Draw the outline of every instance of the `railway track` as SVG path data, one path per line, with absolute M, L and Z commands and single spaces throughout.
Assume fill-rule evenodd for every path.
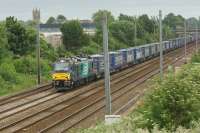
M 86 119 L 90 118 L 95 117 L 96 113 L 98 113 L 98 112 L 104 116 L 105 105 L 104 98 L 105 98 L 103 94 L 101 97 L 95 100 L 84 106 L 80 109 L 75 112 L 72 113 L 64 118 L 62 116 L 59 121 L 49 126 L 41 131 L 42 132 L 54 133 L 55 132 L 65 132 L 73 127 L 77 126 L 78 124 L 82 122 Z M 140 90 L 133 89 L 142 83 L 146 80 L 153 76 L 157 73 L 159 72 L 159 65 L 154 67 L 153 66 L 147 70 L 147 68 L 135 77 L 128 80 L 131 82 L 124 82 L 123 80 L 123 85 L 117 88 L 112 89 L 112 104 L 116 104 L 117 105 L 122 99 L 130 96 L 130 91 L 134 98 L 139 97 L 140 97 Z M 165 69 L 167 66 L 167 64 L 171 61 L 165 61 Z M 113 110 L 117 110 L 116 106 L 113 106 Z M 133 79 L 135 78 L 136 80 Z M 131 91 L 132 89 L 132 93 Z
M 42 91 L 46 91 L 52 89 L 52 88 L 51 84 L 48 84 L 41 86 L 35 89 L 30 90 L 26 91 L 10 96 L 8 96 L 0 98 L 0 106 L 11 103 L 11 102 L 18 102 L 18 100 L 23 99 L 35 100 L 39 98 L 43 98 L 42 97 L 38 97 L 38 96 L 35 98 L 35 95 L 38 95 L 38 94 L 44 92 Z M 133 68 L 129 69 L 131 68 L 126 69 L 126 71 L 121 72 L 123 73 L 118 74 L 114 74 L 111 78 L 111 80 L 115 78 L 118 78 L 118 76 L 122 76 L 127 73 L 134 68 L 135 69 L 137 69 L 141 66 L 146 64 L 145 62 L 144 64 L 135 66 L 133 66 Z M 103 80 L 100 81 L 100 82 L 90 85 L 91 87 L 94 86 L 94 87 L 98 86 L 98 85 L 103 83 Z M 52 90 L 50 91 L 54 92 L 56 91 Z M 49 93 L 46 94 L 49 95 Z M 33 99 L 31 98 L 32 96 L 33 98 Z M 46 95 L 41 95 L 44 96 Z M 29 100 L 28 102 L 30 102 Z M 18 103 L 14 103 L 16 104 Z
M 10 105 L 8 101 L 5 105 L 4 103 L 5 106 L 2 106 L 1 104 L 0 110 L 1 115 L 2 113 L 7 112 L 8 114 L 8 111 L 18 107 L 23 106 L 26 104 L 28 104 L 34 101 L 35 102 L 39 103 L 38 104 L 43 102 L 41 101 L 45 101 L 41 99 L 44 98 L 47 100 L 48 99 L 50 100 L 57 97 L 57 96 L 61 96 L 62 94 L 63 93 L 59 94 L 61 93 L 55 93 L 55 91 L 51 91 L 53 92 L 45 92 L 45 94 L 41 93 L 36 95 L 31 95 L 31 97 L 26 97 L 25 99 L 30 100 L 25 102 L 24 98 L 24 95 L 23 98 L 18 101 L 13 102 L 15 103 L 11 103 L 13 105 Z M 124 75 L 125 75 L 131 71 L 131 69 L 128 69 L 122 73 L 114 75 L 112 78 L 113 81 L 115 79 L 121 77 Z M 88 88 L 93 89 L 97 87 L 98 85 L 103 83 L 103 79 L 102 81 L 99 82 L 101 83 L 93 84 L 86 88 Z M 137 69 L 142 66 L 138 66 L 134 68 Z M 0 121 L 2 118 L 2 114 L 0 117 Z M 142 64 L 145 65 L 146 65 L 146 63 Z M 79 95 L 74 95 L 77 96 Z M 31 98 L 33 97 L 34 99 Z M 37 102 L 40 101 L 42 102 Z M 82 93 L 84 93 L 83 91 Z M 53 94 L 55 95 L 52 95 Z
M 101 112 L 101 114 L 104 114 L 104 97 L 103 80 L 101 80 L 79 88 L 82 88 L 66 93 L 58 93 L 52 92 L 51 97 L 42 97 L 38 100 L 26 102 L 22 105 L 19 101 L 17 107 L 3 108 L 0 107 L 0 131 L 3 132 L 56 132 L 64 132 L 69 129 L 77 125 L 83 121 L 87 119 L 94 114 L 99 114 L 96 112 Z M 123 100 L 122 95 L 135 94 L 131 97 L 140 97 L 140 90 L 133 89 L 144 81 L 145 77 L 150 78 L 147 76 L 155 75 L 158 71 L 158 67 L 159 62 L 158 58 L 155 58 L 146 62 L 125 70 L 116 74 L 112 75 L 112 79 L 111 83 L 113 99 L 112 98 L 113 105 L 115 105 L 120 98 L 122 102 Z M 173 53 L 178 51 L 181 53 L 182 49 L 178 49 L 167 54 L 169 58 L 165 56 L 165 67 L 169 63 L 174 61 Z M 29 95 L 23 94 L 25 99 L 31 99 Z M 116 106 L 113 106 L 114 111 L 118 109 Z M 16 101 L 22 100 L 20 98 Z M 132 89 L 133 93 L 130 93 Z M 7 103 L 13 103 L 11 101 Z M 6 105 L 5 101 L 4 104 L 1 105 Z M 63 124 L 65 128 L 63 130 Z M 158 65 L 151 65 L 156 64 Z
M 76 100 L 74 99 L 75 97 L 78 98 L 78 96 L 83 97 L 84 97 L 85 94 L 86 96 L 85 92 L 83 92 L 77 95 L 75 95 L 70 99 L 68 99 L 68 97 L 60 97 L 60 99 L 56 99 L 59 101 L 56 103 L 56 101 L 50 101 L 53 102 L 53 106 L 50 105 L 52 104 L 48 103 L 45 103 L 49 105 L 48 107 L 47 109 L 52 109 L 52 107 L 55 106 L 58 106 L 56 105 L 61 101 L 65 102 L 65 100 L 65 99 L 68 100 L 68 101 L 71 100 Z M 92 93 L 96 92 L 95 93 L 99 92 L 98 88 L 92 89 L 94 88 L 90 88 L 90 90 L 95 91 Z M 44 111 L 45 107 L 40 107 L 42 106 L 38 107 L 39 108 L 44 110 L 41 111 Z M 29 113 L 22 115 L 25 116 L 26 114 L 26 116 L 30 113 L 28 112 Z M 17 119 L 17 122 L 19 122 L 19 119 Z M 0 125 L 4 125 L 2 122 Z M 87 92 L 91 93 L 89 90 Z M 86 94 L 89 96 L 90 96 L 90 94 Z M 12 118 L 12 122 L 15 122 L 13 120 Z M 148 67 L 147 65 L 145 68 Z M 118 78 L 117 83 L 119 80 Z M 128 71 L 129 73 L 131 72 L 129 71 Z M 100 90 L 100 91 L 104 92 L 101 90 Z M 59 109 L 57 107 L 55 108 Z M 127 74 L 126 72 L 125 74 Z M 62 98 L 66 98 L 64 99 Z M 61 102 L 60 104 L 62 104 Z M 32 111 L 31 109 L 30 111 Z M 38 113 L 40 113 L 39 111 Z M 28 124 L 27 122 L 26 124 Z M 27 113 L 27 110 L 26 111 Z M 4 121 L 5 123 L 5 120 Z
M 75 119 L 77 118 L 82 118 L 71 124 L 71 126 L 66 125 L 63 127 L 57 128 L 56 130 L 56 126 L 55 124 L 53 128 L 52 126 L 43 130 L 43 132 L 53 132 L 57 130 L 60 132 L 65 132 L 69 129 L 73 127 L 79 127 L 79 124 L 81 125 L 80 127 L 84 127 L 84 123 L 85 123 L 88 122 L 87 118 L 88 120 L 89 118 L 91 122 L 89 125 L 90 125 L 97 120 L 95 119 L 91 120 L 92 118 L 98 116 L 98 118 L 104 118 L 104 113 L 105 108 L 102 107 L 102 108 L 97 109 L 93 112 L 91 114 L 85 115 L 85 118 L 82 114 L 80 117 L 78 116 L 75 117 Z M 141 89 L 134 91 L 131 97 L 131 93 L 130 91 L 123 96 L 125 97 L 122 97 L 122 95 L 116 99 L 112 101 L 113 109 L 114 110 L 116 110 L 120 108 L 119 101 L 121 101 L 121 106 L 125 103 L 130 103 L 128 102 L 134 103 L 143 95 L 145 90 L 139 90 Z M 146 79 L 148 79 L 153 76 L 159 72 L 159 70 L 156 70 L 146 77 Z M 141 79 L 139 79 L 139 81 L 142 80 L 140 84 L 139 82 L 139 85 L 145 81 Z M 182 56 L 177 59 L 178 60 L 180 59 L 185 56 Z M 126 101 L 122 102 L 123 99 L 126 99 Z M 57 124 L 57 126 L 62 126 L 59 124 Z M 165 71 L 167 67 L 168 66 L 165 66 Z M 128 101 L 127 98 L 127 97 L 130 97 Z M 120 113 L 118 112 L 114 113 L 116 114 Z M 171 63 L 174 64 L 175 62 L 175 61 Z M 88 123 L 86 125 L 87 128 L 88 126 L 88 124 L 87 126 Z M 123 107 L 126 108 L 126 107 L 127 106 Z M 99 113 L 99 114 L 96 113 L 100 112 Z M 72 121 L 74 120 L 69 120 Z M 71 123 L 66 123 L 69 124 Z M 120 98 L 121 96 L 121 100 Z M 145 79 L 145 76 L 144 77 Z
M 40 93 L 40 92 L 48 90 L 52 88 L 51 84 L 47 83 L 49 84 L 42 85 L 33 89 L 28 90 L 21 92 L 19 92 L 19 93 L 8 96 L 1 97 L 0 100 L 0 106 L 5 104 L 9 104 L 7 103 L 15 101 L 21 99 L 22 99 L 29 96 Z

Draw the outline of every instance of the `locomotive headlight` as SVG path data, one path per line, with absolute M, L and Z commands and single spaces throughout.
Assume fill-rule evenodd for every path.
M 53 74 L 52 75 L 52 79 L 55 80 L 57 78 L 55 73 Z
M 70 73 L 67 73 L 66 77 L 69 81 L 70 79 Z

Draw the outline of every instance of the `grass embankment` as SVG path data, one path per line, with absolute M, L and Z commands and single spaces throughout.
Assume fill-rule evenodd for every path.
M 36 75 L 22 74 L 18 74 L 18 78 L 19 76 L 18 81 L 18 82 L 13 84 L 13 83 L 8 82 L 3 80 L 2 81 L 0 80 L 1 87 L 0 92 L 0 96 L 5 96 L 14 94 L 36 87 L 37 83 L 37 77 Z M 45 83 L 49 81 L 49 79 L 45 77 L 44 78 L 43 76 L 42 81 Z
M 22 91 L 29 88 L 30 87 L 32 87 L 36 85 L 36 76 L 27 75 L 23 74 L 19 74 L 20 78 L 18 82 L 19 83 L 14 84 L 10 83 L 7 82 L 2 80 L 0 92 L 0 96 L 3 96 L 8 95 Z
M 36 71 L 36 62 L 35 58 L 28 56 L 27 57 L 23 57 L 16 59 L 12 58 L 14 57 L 6 58 L 4 59 L 0 65 L 0 96 L 10 95 L 11 94 L 19 92 L 26 89 L 29 89 L 35 86 L 37 82 Z M 41 63 L 42 80 L 43 82 L 47 82 L 49 78 L 50 75 L 49 74 L 51 69 L 47 61 L 43 61 L 43 59 Z
M 147 133 L 151 132 L 156 133 L 165 133 L 169 132 L 182 133 L 200 133 L 200 125 L 199 121 L 200 115 L 200 66 L 200 52 L 193 56 L 190 63 L 182 67 L 182 69 L 178 72 L 176 74 L 172 71 L 167 74 L 162 82 L 158 80 L 153 81 L 153 85 L 151 91 L 146 94 L 142 103 L 135 111 L 131 112 L 128 116 L 124 118 L 118 123 L 111 125 L 106 125 L 102 122 L 93 128 L 77 130 L 71 132 L 92 133 L 109 133 L 113 132 L 116 133 L 118 132 L 127 133 L 131 132 L 136 133 Z

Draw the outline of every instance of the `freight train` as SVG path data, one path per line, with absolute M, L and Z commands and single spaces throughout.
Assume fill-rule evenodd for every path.
M 81 85 L 103 77 L 104 73 L 104 58 L 103 54 L 97 54 L 95 55 L 91 55 L 87 57 L 73 57 L 60 59 L 56 62 L 54 63 L 53 67 L 52 80 L 52 84 L 56 90 L 61 91 L 63 91 L 74 88 Z M 129 48 L 116 51 L 109 52 L 109 56 L 110 72 L 113 73 L 136 64 L 138 64 L 147 60 L 155 57 L 159 55 L 160 45 L 159 43 L 151 43 L 153 44 L 148 44 Z M 185 40 L 184 36 L 179 38 L 173 39 L 172 39 L 168 41 L 163 41 L 163 52 L 166 53 L 173 50 L 184 46 Z M 189 36 L 186 40 L 188 44 L 196 40 L 194 36 Z

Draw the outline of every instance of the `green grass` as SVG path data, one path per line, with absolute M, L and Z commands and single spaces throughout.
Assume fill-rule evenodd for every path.
M 19 82 L 15 84 L 5 81 L 2 86 L 3 86 L 0 91 L 0 96 L 10 95 L 11 94 L 19 92 L 23 90 L 29 89 L 30 88 L 36 85 L 36 76 L 22 74 L 18 74 L 19 80 Z
M 26 90 L 30 89 L 36 86 L 37 82 L 37 78 L 36 75 L 20 74 L 18 74 L 18 82 L 16 83 L 11 83 L 6 81 L 0 82 L 1 89 L 0 90 L 0 96 L 4 96 L 13 94 Z M 47 78 L 42 77 L 42 81 L 44 82 L 48 82 L 50 80 Z

